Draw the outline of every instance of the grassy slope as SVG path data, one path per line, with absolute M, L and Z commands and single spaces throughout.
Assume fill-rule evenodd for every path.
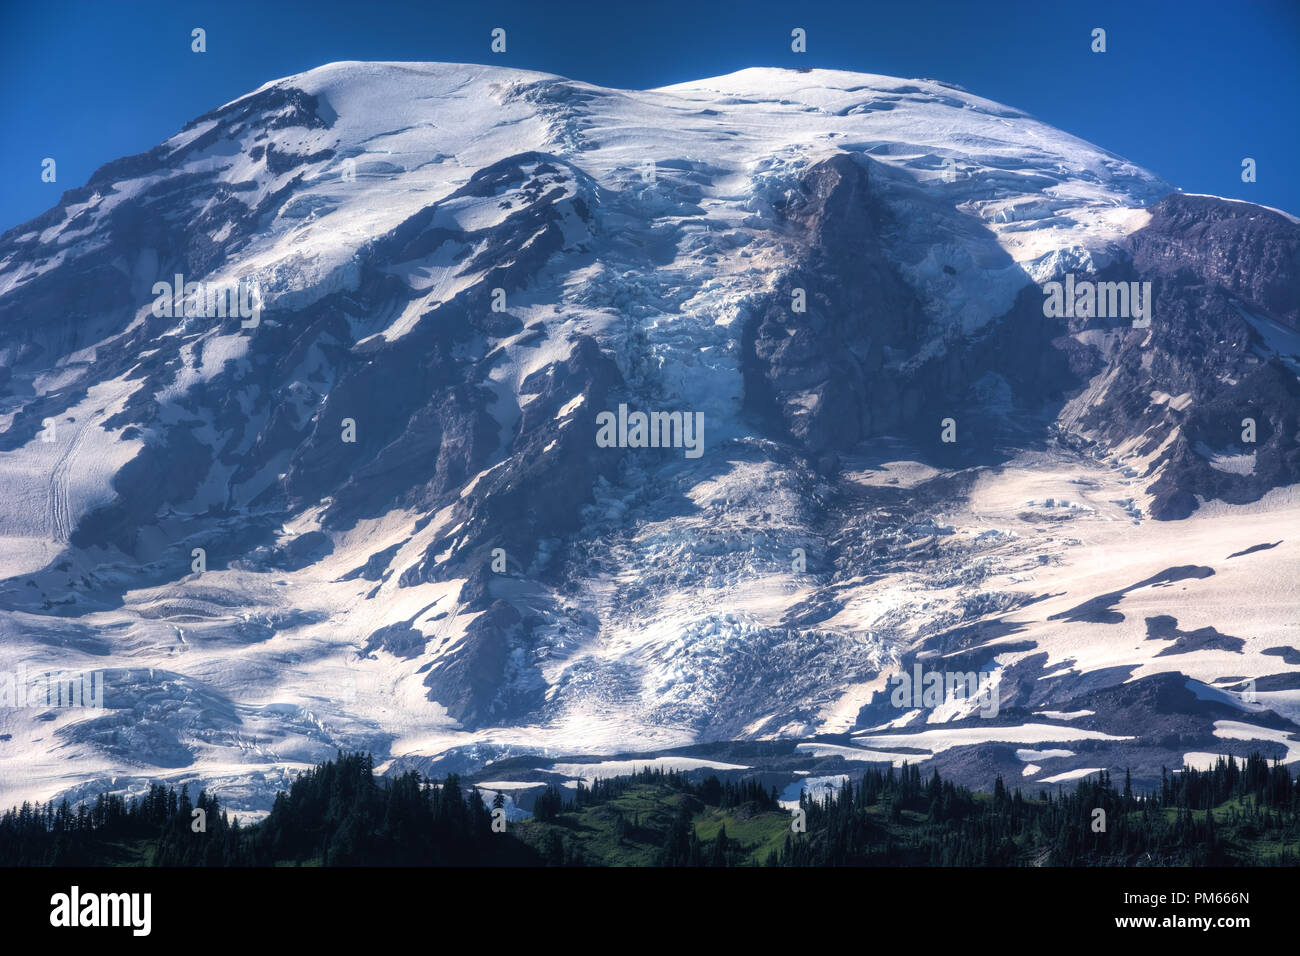
M 540 848 L 548 832 L 559 832 L 567 845 L 576 840 L 589 865 L 654 865 L 665 836 L 683 802 L 688 802 L 694 809 L 693 820 L 699 840 L 713 840 L 724 824 L 729 839 L 743 845 L 753 863 L 761 863 L 771 849 L 781 846 L 789 829 L 790 814 L 769 812 L 750 815 L 743 810 L 725 810 L 704 806 L 697 800 L 668 788 L 650 784 L 637 784 L 626 793 L 602 805 L 562 814 L 554 824 L 525 821 L 513 825 L 514 835 Z M 628 832 L 621 844 L 615 839 L 615 823 L 620 813 L 628 824 Z
M 725 824 L 728 840 L 742 844 L 749 864 L 762 864 L 771 850 L 780 848 L 790 832 L 791 816 L 786 811 L 749 813 L 742 808 L 727 810 L 706 806 L 669 788 L 647 783 L 635 785 L 630 791 L 606 804 L 563 814 L 552 824 L 529 820 L 511 825 L 513 834 L 540 849 L 549 831 L 561 834 L 567 847 L 576 840 L 589 865 L 654 865 L 665 836 L 683 801 L 691 803 L 696 836 L 702 842 L 711 841 Z M 1220 838 L 1228 843 L 1236 862 L 1257 865 L 1273 865 L 1284 847 L 1294 854 L 1296 847 L 1246 834 L 1227 824 L 1230 811 L 1248 808 L 1233 800 L 1213 810 Z M 878 804 L 867 811 L 873 821 L 886 829 L 900 846 L 940 835 L 923 814 L 904 809 L 901 822 L 889 823 L 887 808 Z M 1039 860 L 1047 846 L 1022 846 L 1024 864 Z M 620 812 L 630 826 L 621 844 L 615 840 L 615 822 Z M 1172 808 L 1164 811 L 1171 822 L 1178 812 Z M 976 794 L 977 801 L 988 802 L 991 794 Z M 1194 818 L 1204 819 L 1204 811 L 1193 811 Z

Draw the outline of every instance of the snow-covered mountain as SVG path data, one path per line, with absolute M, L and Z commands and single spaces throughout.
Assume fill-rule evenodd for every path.
M 554 774 L 580 779 L 621 753 L 818 780 L 875 760 L 924 760 L 982 787 L 998 773 L 1036 784 L 1129 765 L 1138 781 L 1222 751 L 1300 759 L 1300 541 L 1300 226 L 1290 216 L 1250 204 L 1180 194 L 1149 172 L 1018 112 L 940 82 L 831 71 L 760 69 L 649 91 L 610 90 L 550 75 L 481 66 L 347 62 L 279 80 L 197 119 L 151 152 L 109 163 L 42 217 L 0 235 L 0 671 L 104 672 L 104 708 L 0 707 L 0 804 L 171 778 L 220 787 L 226 805 L 256 811 L 291 772 L 345 748 L 367 748 L 389 767 L 455 768 L 522 792 Z M 1047 288 L 1059 281 L 1147 285 L 1151 320 L 1049 313 Z M 969 700 L 896 707 L 891 677 L 917 669 L 996 677 L 996 707 Z M 673 447 L 636 447 L 635 412 L 679 413 Z M 180 299 L 243 285 L 245 310 L 203 316 Z

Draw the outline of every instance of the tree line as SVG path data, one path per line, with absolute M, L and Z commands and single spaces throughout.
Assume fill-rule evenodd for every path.
M 386 780 L 375 776 L 370 754 L 341 753 L 297 777 L 262 821 L 243 827 L 205 790 L 192 802 L 188 790 L 154 784 L 137 796 L 101 794 L 91 802 L 24 803 L 0 815 L 0 866 L 143 864 L 166 866 L 372 865 L 587 866 L 575 820 L 585 810 L 608 806 L 633 790 L 652 794 L 662 812 L 651 822 L 616 811 L 604 815 L 617 848 L 631 839 L 658 849 L 653 862 L 663 866 L 734 866 L 754 862 L 757 851 L 728 836 L 725 824 L 710 841 L 696 835 L 696 817 L 706 810 L 727 811 L 727 820 L 764 817 L 788 830 L 780 846 L 769 851 L 760 862 L 775 866 L 1201 865 L 1300 864 L 1300 786 L 1283 764 L 1254 754 L 1242 760 L 1221 757 L 1207 770 L 1163 771 L 1159 790 L 1137 795 L 1127 771 L 1118 785 L 1107 770 L 1079 781 L 1073 788 L 1027 796 L 997 778 L 991 793 L 978 793 L 913 765 L 869 770 L 825 797 L 801 796 L 796 814 L 782 808 L 776 791 L 753 779 L 692 781 L 683 772 L 646 768 L 627 776 L 578 783 L 571 795 L 551 784 L 538 795 L 529 827 L 501 826 L 504 799 L 499 794 L 491 810 L 479 791 L 450 773 L 437 783 L 413 771 Z

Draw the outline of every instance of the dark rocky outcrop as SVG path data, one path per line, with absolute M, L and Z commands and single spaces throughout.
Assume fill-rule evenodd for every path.
M 889 260 L 879 232 L 885 209 L 872 194 L 868 166 L 847 154 L 839 154 L 812 167 L 802 179 L 799 194 L 777 210 L 802 251 L 802 257 L 781 280 L 777 292 L 756 304 L 742 343 L 746 406 L 816 457 L 853 447 L 865 437 L 900 425 L 924 402 L 924 381 L 905 360 L 916 353 L 925 328 L 919 300 Z M 806 296 L 806 313 L 792 311 L 792 298 L 797 288 Z
M 1153 478 L 1154 518 L 1181 519 L 1195 510 L 1197 497 L 1239 503 L 1253 501 L 1272 488 L 1300 481 L 1300 378 L 1266 346 L 1257 323 L 1267 319 L 1294 326 L 1300 294 L 1300 276 L 1295 267 L 1300 227 L 1278 214 L 1239 202 L 1174 195 L 1153 206 L 1150 224 L 1130 236 L 1131 257 L 1098 274 L 1099 281 L 1151 281 L 1155 306 L 1149 330 L 1119 328 L 1112 351 L 1099 371 L 1106 375 L 1105 391 L 1070 424 L 1114 447 L 1132 436 L 1144 436 L 1138 452 L 1145 455 L 1164 449 L 1145 474 Z M 1255 456 L 1248 471 L 1214 467 L 1214 454 Z M 1246 418 L 1255 421 L 1255 442 L 1242 441 Z M 1104 326 L 1107 320 L 1075 321 L 1079 328 Z

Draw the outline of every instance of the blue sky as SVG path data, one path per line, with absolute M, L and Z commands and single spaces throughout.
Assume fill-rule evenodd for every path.
M 1295 0 L 1062 2 L 1055 0 L 928 0 L 791 3 L 659 2 L 533 0 L 520 3 L 359 0 L 306 2 L 265 0 L 97 2 L 0 0 L 0 123 L 6 147 L 0 151 L 0 231 L 40 214 L 107 160 L 149 149 L 194 117 L 276 78 L 343 59 L 491 62 L 550 72 L 609 86 L 645 88 L 757 66 L 814 66 L 945 80 L 1019 109 L 1145 166 L 1182 189 L 1256 201 L 1299 214 L 1300 3 Z M 498 25 L 508 30 L 508 53 L 490 53 L 490 30 Z M 808 31 L 808 53 L 790 52 L 790 30 L 798 25 Z M 58 160 L 58 183 L 41 183 L 39 166 L 47 155 Z M 198 25 L 207 31 L 207 53 L 190 52 L 190 30 Z M 1249 155 L 1259 164 L 1256 184 L 1241 182 L 1241 160 Z M 1090 52 L 1092 28 L 1107 29 L 1107 53 Z

